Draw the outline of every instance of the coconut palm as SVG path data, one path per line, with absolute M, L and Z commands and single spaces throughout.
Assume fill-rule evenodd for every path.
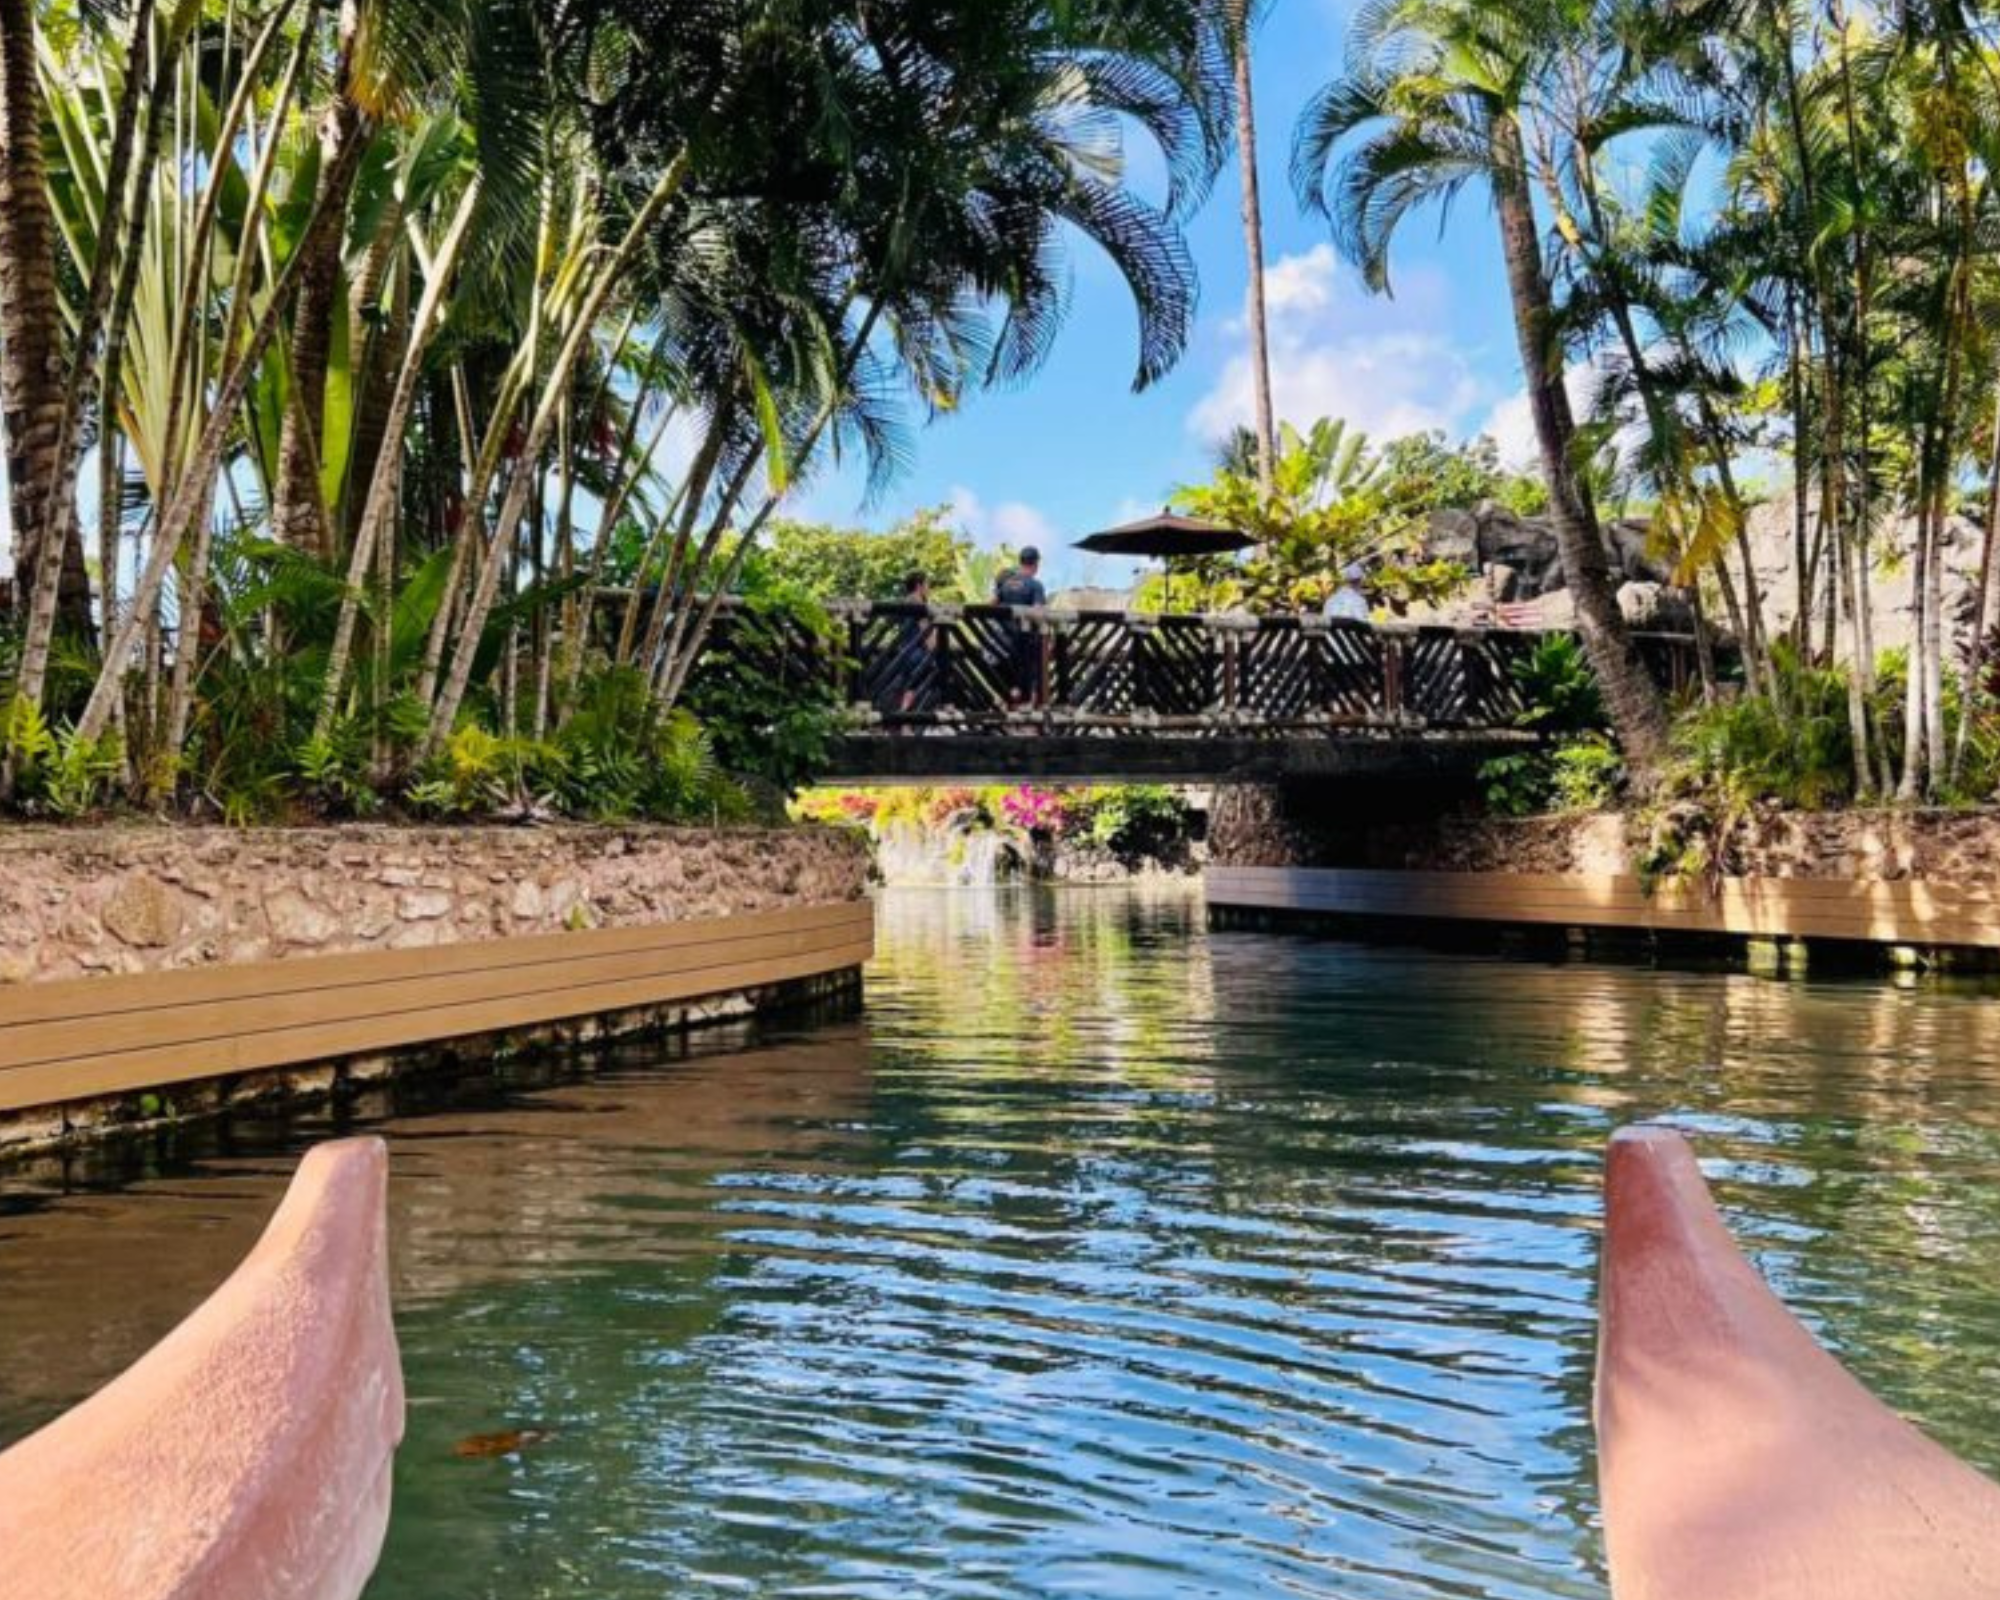
M 654 619 L 635 648 L 669 700 L 684 681 L 714 604 L 786 491 L 811 467 L 822 444 L 863 449 L 880 470 L 900 459 L 893 397 L 899 387 L 930 411 L 953 409 L 973 384 L 1022 379 L 1048 355 L 1068 301 L 1062 247 L 1075 236 L 1103 251 L 1131 287 L 1141 335 L 1135 385 L 1151 383 L 1178 358 L 1192 324 L 1194 278 L 1175 216 L 1209 182 L 1224 146 L 1222 62 L 1201 8 L 1163 4 L 1055 6 L 1015 3 L 869 6 L 856 29 L 806 27 L 767 41 L 725 93 L 733 116 L 720 128 L 683 105 L 689 74 L 661 71 L 658 48 L 621 49 L 616 138 L 667 148 L 693 128 L 703 139 L 689 196 L 664 219 L 652 256 L 664 277 L 647 292 L 677 304 L 676 318 L 712 330 L 701 389 L 731 402 L 711 409 L 710 438 L 665 557 Z M 1116 137 L 1121 119 L 1146 127 L 1165 154 L 1175 190 L 1162 210 L 1124 189 Z M 720 565 L 728 516 L 744 498 L 744 472 L 762 462 L 769 472 Z M 678 596 L 697 589 L 711 597 L 689 628 Z M 842 127 L 837 145 L 805 136 L 813 125 Z M 693 254 L 701 270 L 676 278 L 672 264 Z M 704 299 L 720 285 L 726 306 Z
M 254 696 L 278 695 L 269 733 L 327 782 L 421 763 L 473 717 L 492 733 L 559 731 L 595 668 L 589 596 L 620 527 L 641 528 L 640 577 L 617 650 L 661 709 L 681 694 L 722 594 L 784 496 L 824 461 L 862 455 L 879 483 L 905 461 L 911 421 L 956 408 L 979 385 L 1023 379 L 1046 357 L 1068 308 L 1067 247 L 1099 248 L 1133 288 L 1142 387 L 1172 366 L 1191 330 L 1196 295 L 1180 224 L 1227 150 L 1228 66 L 1208 4 L 1129 0 L 800 7 L 764 0 L 338 0 L 129 0 L 71 11 L 28 56 L 41 140 L 10 170 L 47 202 L 54 361 L 67 381 L 50 448 L 68 505 L 81 443 L 94 438 L 102 480 L 104 660 L 73 737 L 121 737 L 151 797 L 194 801 L 199 775 L 250 770 L 196 746 L 258 724 Z M 1123 183 L 1121 141 L 1136 126 L 1165 153 L 1171 193 L 1150 204 Z M 691 468 L 669 473 L 657 452 L 674 418 L 698 440 Z M 55 632 L 39 587 L 23 659 L 48 659 Z M 232 700 L 223 722 L 203 702 L 210 688 Z
M 1248 0 L 1226 0 L 1223 21 L 1233 65 L 1236 142 L 1239 159 L 1242 226 L 1248 275 L 1247 319 L 1249 328 L 1255 416 L 1253 433 L 1257 474 L 1266 493 L 1273 491 L 1278 445 L 1272 388 L 1266 291 L 1262 207 L 1254 92 L 1253 41 L 1256 7 Z
M 1497 8 L 1474 0 L 1390 0 L 1363 12 L 1350 37 L 1350 69 L 1316 96 L 1301 119 L 1294 151 L 1294 181 L 1303 202 L 1332 218 L 1336 244 L 1377 292 L 1388 289 L 1388 258 L 1399 224 L 1414 208 L 1451 199 L 1470 183 L 1487 186 L 1498 223 L 1523 371 L 1566 582 L 1575 603 L 1578 625 L 1628 763 L 1643 776 L 1664 752 L 1667 722 L 1661 696 L 1635 655 L 1616 597 L 1596 512 L 1576 459 L 1577 431 L 1534 205 L 1528 131 L 1546 71 L 1578 19 L 1558 0 Z

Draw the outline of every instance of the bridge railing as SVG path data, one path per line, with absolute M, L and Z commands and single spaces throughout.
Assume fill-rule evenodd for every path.
M 927 726 L 942 731 L 1038 726 L 1082 733 L 1136 728 L 1186 734 L 1358 730 L 1488 730 L 1513 726 L 1524 705 L 1514 668 L 1543 635 L 1530 631 L 1388 626 L 1314 616 L 1189 616 L 1003 607 L 843 602 L 832 608 L 843 648 L 833 660 L 824 641 L 806 634 L 778 644 L 794 677 L 829 676 L 863 723 Z M 1638 646 L 1663 685 L 1681 688 L 1693 673 L 1692 646 L 1679 636 L 1645 635 Z M 710 649 L 727 653 L 735 630 L 725 608 Z M 756 647 L 767 654 L 775 645 L 765 630 Z

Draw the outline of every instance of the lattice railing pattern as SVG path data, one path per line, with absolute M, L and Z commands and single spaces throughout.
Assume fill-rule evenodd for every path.
M 1524 707 L 1514 668 L 1542 636 L 1526 631 L 1391 627 L 1317 617 L 1204 617 L 879 603 L 841 603 L 834 642 L 807 629 L 737 626 L 734 606 L 722 607 L 701 671 L 755 670 L 803 683 L 816 673 L 833 674 L 863 721 L 916 724 L 942 730 L 1015 727 L 1113 734 L 1125 728 L 1191 736 L 1378 729 L 1475 731 L 1513 728 Z M 1665 688 L 1681 690 L 1694 675 L 1691 640 L 1646 634 L 1636 641 L 1642 658 Z

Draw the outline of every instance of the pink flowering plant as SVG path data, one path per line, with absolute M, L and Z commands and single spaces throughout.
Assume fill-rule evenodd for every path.
M 1056 836 L 1063 831 L 1066 815 L 1063 798 L 1056 793 L 1029 785 L 1023 785 L 1009 791 L 1002 797 L 1000 805 L 1002 816 L 1006 822 L 1032 835 Z

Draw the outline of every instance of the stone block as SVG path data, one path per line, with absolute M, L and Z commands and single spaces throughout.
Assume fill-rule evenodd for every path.
M 279 887 L 266 895 L 262 906 L 273 937 L 280 945 L 305 948 L 322 947 L 333 941 L 341 931 L 341 921 L 327 908 L 309 899 L 296 887 Z
M 126 946 L 158 950 L 170 946 L 181 932 L 185 918 L 180 894 L 152 874 L 137 871 L 117 883 L 102 910 L 103 925 Z
M 454 897 L 448 890 L 435 888 L 410 889 L 397 897 L 396 912 L 399 919 L 407 923 L 439 920 L 450 915 L 454 907 Z

